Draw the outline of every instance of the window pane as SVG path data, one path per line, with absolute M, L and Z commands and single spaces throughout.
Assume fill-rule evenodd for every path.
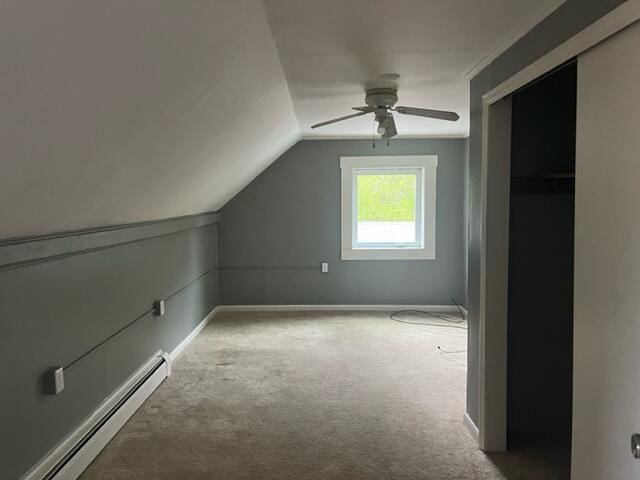
M 416 182 L 417 178 L 415 174 L 358 174 L 357 179 L 357 192 L 356 196 L 357 206 L 357 243 L 414 243 L 416 239 L 415 229 Z

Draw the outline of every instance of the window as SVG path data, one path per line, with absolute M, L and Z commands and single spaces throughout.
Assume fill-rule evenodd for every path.
M 403 156 L 385 157 L 341 157 L 342 193 L 342 259 L 348 260 L 367 259 L 435 259 L 435 213 L 437 156 Z

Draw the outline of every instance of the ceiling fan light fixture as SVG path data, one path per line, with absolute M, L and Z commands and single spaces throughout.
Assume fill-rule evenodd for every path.
M 375 120 L 378 124 L 376 131 L 380 135 L 388 139 L 398 134 L 394 118 L 391 112 L 396 112 L 403 115 L 415 116 L 450 121 L 457 121 L 459 118 L 458 114 L 454 112 L 402 106 L 394 107 L 398 100 L 396 80 L 397 80 L 398 74 L 388 74 L 378 78 L 389 85 L 383 86 L 378 86 L 371 88 L 367 88 L 365 92 L 365 100 L 366 106 L 352 107 L 357 113 L 337 118 L 316 124 L 311 126 L 312 129 L 324 126 L 371 113 L 375 114 Z

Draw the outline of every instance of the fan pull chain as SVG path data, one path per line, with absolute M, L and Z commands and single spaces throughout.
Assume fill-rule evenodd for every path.
M 374 118 L 373 125 L 373 136 L 372 134 L 373 149 L 377 148 L 376 147 L 375 137 L 376 133 L 376 123 Z

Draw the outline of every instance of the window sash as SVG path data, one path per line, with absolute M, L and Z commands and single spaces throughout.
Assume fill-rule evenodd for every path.
M 424 196 L 423 192 L 424 176 L 424 168 L 390 167 L 378 167 L 374 168 L 354 168 L 352 174 L 352 223 L 351 227 L 352 231 L 352 249 L 420 249 L 424 247 L 423 214 Z M 358 212 L 357 207 L 358 201 L 358 177 L 364 175 L 410 175 L 415 176 L 416 181 L 414 201 L 414 223 L 415 229 L 413 242 L 377 242 L 375 243 L 358 241 Z

